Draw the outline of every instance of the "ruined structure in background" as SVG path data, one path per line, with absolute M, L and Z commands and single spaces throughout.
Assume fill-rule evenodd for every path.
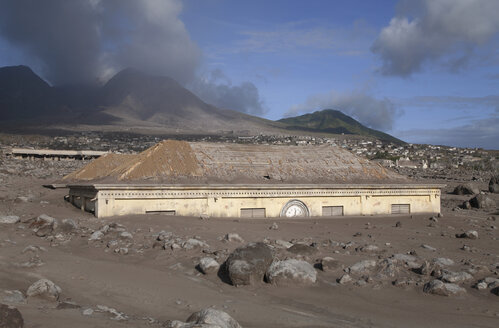
M 410 185 L 405 178 L 376 164 L 360 158 L 339 147 L 329 145 L 308 147 L 189 142 L 166 140 L 139 154 L 133 155 L 108 154 L 64 178 L 75 183 L 69 185 L 69 201 L 84 210 L 92 212 L 98 217 L 132 214 L 155 213 L 186 216 L 249 217 L 279 217 L 395 214 L 406 213 L 440 213 L 440 185 Z
M 14 157 L 12 158 L 35 160 L 33 159 L 54 160 L 83 160 L 94 159 L 108 153 L 103 151 L 79 150 L 64 150 L 42 149 L 33 149 L 17 148 L 13 148 L 7 155 Z

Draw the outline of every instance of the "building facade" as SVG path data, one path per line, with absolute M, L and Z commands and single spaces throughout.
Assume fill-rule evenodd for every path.
M 440 198 L 442 185 L 394 184 L 341 184 L 319 185 L 290 184 L 274 185 L 239 185 L 231 184 L 219 185 L 105 184 L 75 184 L 69 186 L 68 201 L 85 211 L 92 212 L 98 218 L 136 214 L 156 214 L 186 216 L 241 217 L 318 217 L 404 214 L 412 213 L 440 213 Z

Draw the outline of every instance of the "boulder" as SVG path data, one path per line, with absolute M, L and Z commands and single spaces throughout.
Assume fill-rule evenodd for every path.
M 460 234 L 456 234 L 456 238 L 461 238 L 474 239 L 478 239 L 478 232 L 474 230 L 470 230 Z
M 23 328 L 24 326 L 24 321 L 22 316 L 18 309 L 14 307 L 3 304 L 0 304 L 0 327 L 3 328 Z
M 396 261 L 398 261 L 404 263 L 414 262 L 416 261 L 416 257 L 412 255 L 397 253 L 399 254 L 395 254 L 391 257 Z
M 354 264 L 348 268 L 348 272 L 351 273 L 361 274 L 366 272 L 376 267 L 376 261 L 374 260 L 364 260 Z
M 43 214 L 31 220 L 30 226 L 34 231 L 36 235 L 40 237 L 44 237 L 52 233 L 58 226 L 57 221 L 56 219 L 45 214 Z
M 178 321 L 173 321 L 168 323 L 166 327 L 173 328 L 237 328 L 242 328 L 237 321 L 224 311 L 217 310 L 212 308 L 207 308 L 200 311 L 194 313 L 188 318 L 186 323 Z
M 228 257 L 225 264 L 231 283 L 236 286 L 243 285 L 249 285 L 263 281 L 264 276 L 272 262 L 273 258 L 272 252 L 269 246 L 261 242 L 250 243 L 242 247 L 237 248 Z
M 78 226 L 74 220 L 70 219 L 63 219 L 58 227 L 58 230 L 64 233 L 70 233 L 78 229 Z
M 96 230 L 98 231 L 93 232 L 91 235 L 88 240 L 91 241 L 100 240 L 103 236 L 104 238 L 104 233 L 100 230 Z
M 188 250 L 194 249 L 197 248 L 208 248 L 209 246 L 208 244 L 204 242 L 197 239 L 192 238 L 182 243 L 182 248 Z
M 40 279 L 31 285 L 28 289 L 26 293 L 28 297 L 38 297 L 53 301 L 57 301 L 61 292 L 61 288 L 53 283 L 53 282 L 47 279 Z
M 17 290 L 7 290 L 2 294 L 4 294 L 1 300 L 1 302 L 12 304 L 23 304 L 27 301 L 24 295 L 21 291 Z
M 14 224 L 19 222 L 20 220 L 21 219 L 17 216 L 11 215 L 7 216 L 0 216 L 0 224 Z
M 468 184 L 461 184 L 455 187 L 453 193 L 457 195 L 472 195 L 479 194 L 480 192 L 479 188 L 474 185 L 470 183 L 466 183 Z
M 275 243 L 275 245 L 281 248 L 285 248 L 287 249 L 293 246 L 293 244 L 289 242 L 282 240 L 276 240 Z
M 298 255 L 302 255 L 307 256 L 315 254 L 317 251 L 317 249 L 311 246 L 305 244 L 301 244 L 299 243 L 293 245 L 286 250 L 289 252 Z
M 210 257 L 204 257 L 203 259 L 202 257 L 198 266 L 201 272 L 205 274 L 216 272 L 219 270 L 220 264 L 214 259 Z
M 473 279 L 472 275 L 466 272 L 456 272 L 445 270 L 444 271 L 441 278 L 442 281 L 448 283 L 458 283 Z
M 432 260 L 433 264 L 437 265 L 441 267 L 450 266 L 454 265 L 454 261 L 452 259 L 446 258 L 435 258 Z
M 277 285 L 307 285 L 315 283 L 317 278 L 315 269 L 312 265 L 305 261 L 293 259 L 286 260 L 273 262 L 267 271 L 266 278 L 269 283 Z
M 346 274 L 342 275 L 339 279 L 338 277 L 337 281 L 340 285 L 341 284 L 346 284 L 352 281 L 353 280 L 350 275 Z
M 224 240 L 231 242 L 235 242 L 242 243 L 245 241 L 243 239 L 239 234 L 235 233 L 228 233 L 224 236 Z
M 341 268 L 341 265 L 339 261 L 331 257 L 324 257 L 321 261 L 321 267 L 322 271 L 333 271 L 338 269 Z
M 465 289 L 455 284 L 451 283 L 445 283 L 439 280 L 435 279 L 425 284 L 423 290 L 426 293 L 444 296 L 461 295 L 466 293 Z
M 483 194 L 480 194 L 469 200 L 471 206 L 475 208 L 488 210 L 489 209 L 495 209 L 496 207 L 496 203 L 492 198 L 487 195 Z
M 496 176 L 492 176 L 489 182 L 489 191 L 492 193 L 499 193 L 499 175 L 494 175 Z

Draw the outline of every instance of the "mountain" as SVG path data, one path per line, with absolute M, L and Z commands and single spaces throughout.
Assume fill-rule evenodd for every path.
M 54 97 L 52 88 L 32 71 L 28 66 L 12 66 L 10 67 L 4 67 L 0 68 L 0 119 L 5 120 L 11 119 L 26 118 L 39 115 L 53 110 Z
M 329 109 L 322 110 L 312 113 L 294 117 L 285 118 L 277 121 L 285 125 L 284 129 L 291 130 L 314 132 L 318 132 L 334 134 L 350 134 L 373 137 L 381 140 L 388 141 L 400 144 L 404 143 L 404 142 L 390 135 L 380 131 L 366 127 L 351 117 L 337 110 Z
M 286 130 L 303 133 L 358 134 L 396 142 L 401 141 L 385 133 L 368 128 L 346 115 L 334 110 L 328 110 L 277 121 L 272 121 L 228 109 L 221 109 L 204 102 L 194 94 L 169 77 L 146 74 L 131 68 L 120 71 L 102 86 L 86 86 L 78 85 L 53 87 L 38 76 L 27 66 L 0 67 L 0 127 L 5 130 L 11 129 L 25 131 L 28 127 L 36 129 L 94 130 L 105 131 L 142 131 L 141 133 L 157 133 L 166 134 L 175 133 L 198 134 L 227 132 L 231 131 L 236 134 L 284 134 Z

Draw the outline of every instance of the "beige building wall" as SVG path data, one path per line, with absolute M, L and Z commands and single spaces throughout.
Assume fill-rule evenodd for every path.
M 260 217 L 276 217 L 285 216 L 285 208 L 288 202 L 297 201 L 302 202 L 308 211 L 307 216 L 317 217 L 323 215 L 323 206 L 342 206 L 343 215 L 384 215 L 392 213 L 392 205 L 401 205 L 408 209 L 409 213 L 440 213 L 440 185 L 330 185 L 326 186 L 288 185 L 273 186 L 269 185 L 222 185 L 216 186 L 114 185 L 70 185 L 70 201 L 77 206 L 88 211 L 93 211 L 97 217 L 106 217 L 133 214 L 159 213 L 183 216 L 192 216 L 207 215 L 215 217 L 241 217 L 242 211 L 253 210 Z

